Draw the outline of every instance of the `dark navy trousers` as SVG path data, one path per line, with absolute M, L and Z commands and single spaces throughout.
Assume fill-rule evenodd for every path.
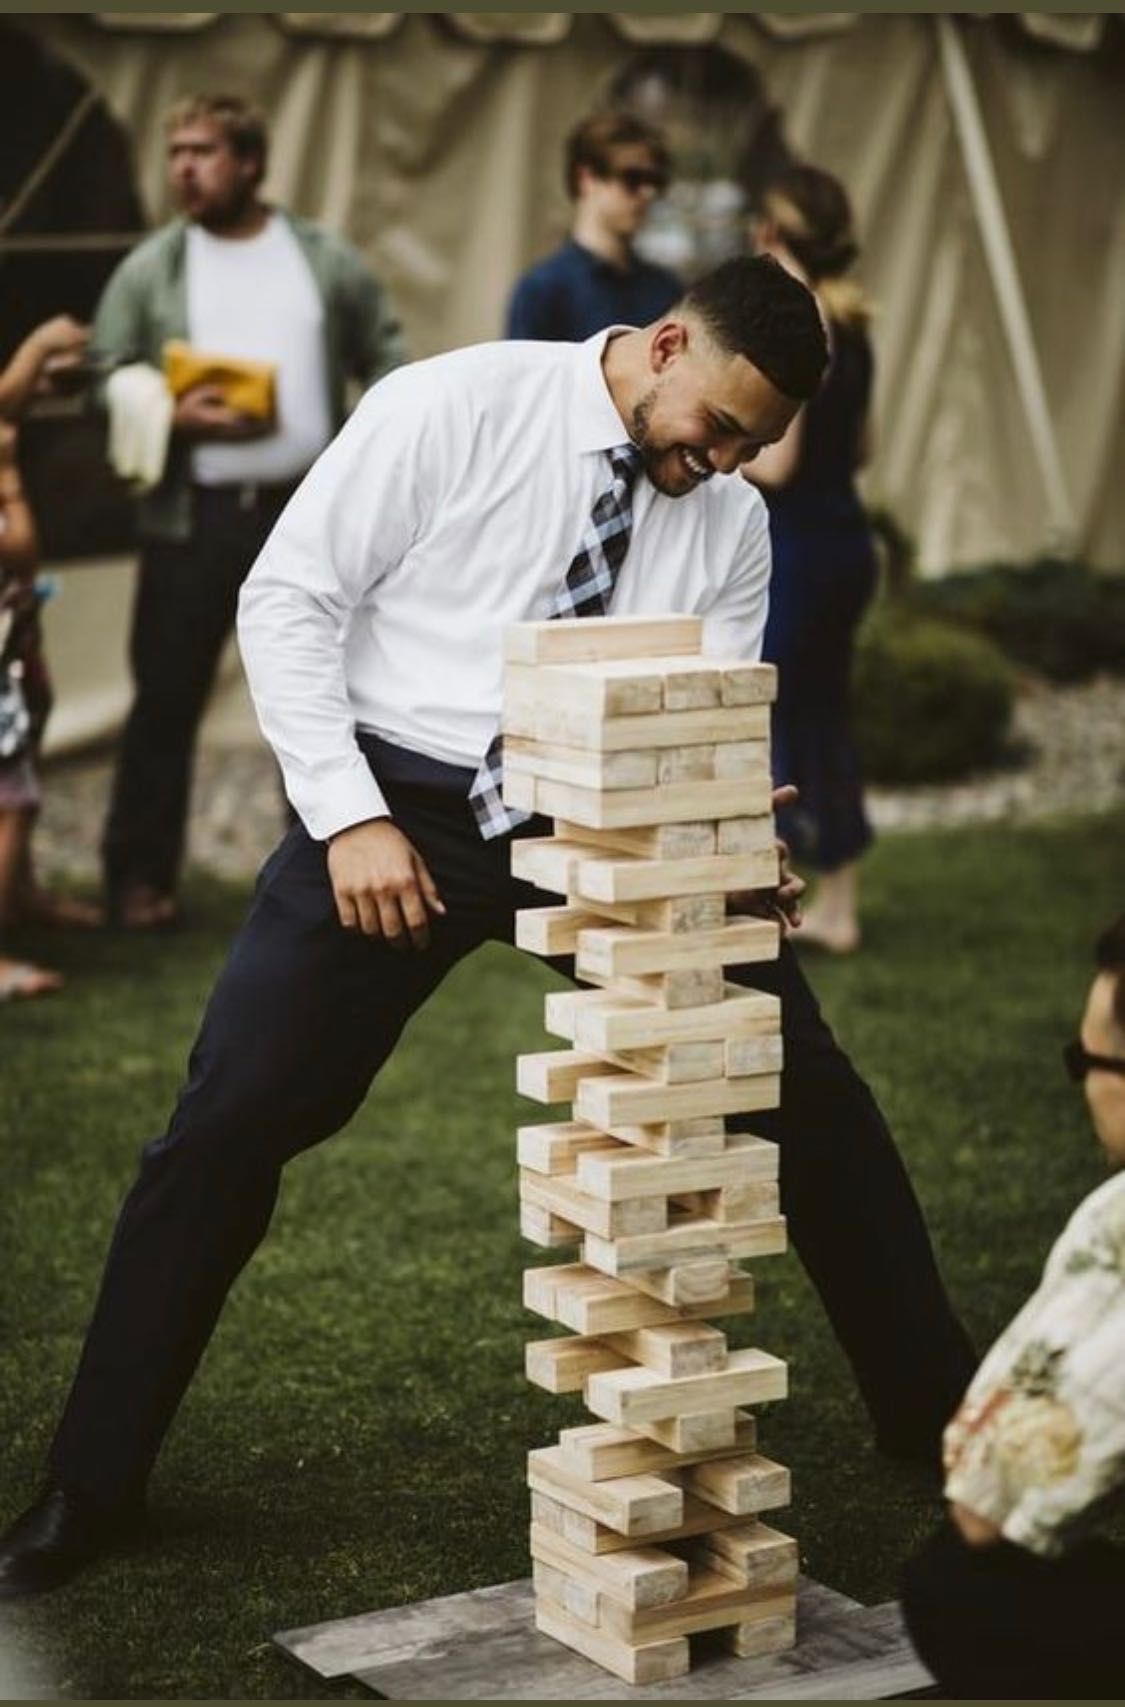
M 512 941 L 515 908 L 546 904 L 543 892 L 511 879 L 509 840 L 482 841 L 464 798 L 466 772 L 450 773 L 456 787 L 411 780 L 411 766 L 393 763 L 395 750 L 366 744 L 395 820 L 426 861 L 449 912 L 434 922 L 428 952 L 398 951 L 340 926 L 326 869 L 326 847 L 295 825 L 262 869 L 250 911 L 211 996 L 168 1131 L 143 1149 L 139 1174 L 121 1209 L 85 1346 L 51 1454 L 52 1478 L 107 1506 L 138 1496 L 236 1277 L 266 1233 L 286 1161 L 338 1131 L 357 1109 L 409 1019 L 457 962 L 486 940 Z M 881 1443 L 891 1449 L 933 1449 L 975 1366 L 971 1347 L 948 1302 L 911 1184 L 874 1100 L 831 1034 L 790 948 L 775 965 L 736 969 L 732 977 L 781 995 L 785 1056 L 781 1110 L 753 1117 L 753 1129 L 780 1145 L 782 1203 L 794 1242 L 853 1367 Z M 524 833 L 547 833 L 542 819 Z

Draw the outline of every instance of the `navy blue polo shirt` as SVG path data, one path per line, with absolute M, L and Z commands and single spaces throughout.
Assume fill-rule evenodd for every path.
M 612 324 L 643 326 L 663 315 L 681 297 L 683 287 L 674 272 L 634 256 L 627 269 L 621 270 L 570 238 L 559 250 L 531 268 L 519 279 L 510 301 L 506 330 L 507 338 L 580 342 Z

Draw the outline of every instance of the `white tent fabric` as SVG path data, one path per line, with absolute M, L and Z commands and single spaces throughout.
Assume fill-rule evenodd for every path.
M 865 243 L 862 272 L 878 305 L 876 455 L 868 477 L 868 496 L 892 509 L 919 542 L 921 566 L 932 574 L 987 559 L 1026 559 L 1057 543 L 1057 528 L 982 238 L 931 15 L 543 14 L 178 14 L 30 14 L 17 19 L 80 68 L 136 138 L 139 181 L 154 220 L 164 214 L 161 115 L 174 98 L 194 88 L 238 88 L 264 104 L 275 130 L 269 189 L 278 199 L 351 235 L 394 292 L 417 355 L 498 335 L 512 279 L 566 227 L 559 166 L 563 135 L 647 42 L 716 43 L 755 67 L 795 149 L 837 173 L 851 189 Z M 1125 566 L 1122 376 L 1125 371 L 1125 54 L 1116 19 L 1027 15 L 1024 21 L 956 20 L 980 112 L 1074 526 L 1073 548 L 1103 567 Z

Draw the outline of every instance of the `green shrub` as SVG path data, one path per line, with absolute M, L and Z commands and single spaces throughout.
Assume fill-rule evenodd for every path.
M 914 783 L 954 779 L 996 761 L 1004 751 L 1013 706 L 1015 683 L 1012 669 L 997 648 L 985 638 L 931 618 L 921 618 L 899 603 L 880 604 L 861 630 L 857 648 L 854 687 L 855 728 L 866 774 L 873 782 Z
M 912 584 L 907 597 L 915 610 L 945 619 L 987 635 L 1012 659 L 1056 681 L 1077 681 L 1103 670 L 1125 673 L 1125 576 L 1099 573 L 1082 564 L 1043 559 L 1023 566 L 994 566 L 953 574 L 939 581 Z

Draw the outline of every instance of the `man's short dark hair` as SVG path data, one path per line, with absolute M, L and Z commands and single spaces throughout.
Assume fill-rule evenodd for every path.
M 1125 914 L 1122 914 L 1100 934 L 1095 947 L 1095 961 L 1099 971 L 1108 974 L 1114 979 L 1113 1009 L 1114 1021 L 1125 1036 Z
M 172 107 L 164 121 L 167 134 L 186 125 L 202 121 L 213 123 L 221 130 L 233 153 L 240 158 L 256 161 L 259 167 L 259 178 L 264 176 L 268 155 L 268 128 L 263 112 L 238 95 L 193 94 L 183 98 Z
M 670 172 L 670 159 L 667 146 L 660 132 L 630 112 L 619 110 L 607 110 L 592 114 L 580 122 L 568 135 L 565 151 L 565 182 L 568 195 L 572 200 L 577 197 L 580 170 L 585 168 L 604 178 L 612 168 L 612 152 L 616 147 L 642 145 L 649 149 L 655 169 L 667 178 Z
M 691 286 L 681 304 L 702 319 L 711 337 L 725 351 L 745 357 L 786 397 L 804 403 L 818 391 L 828 360 L 828 346 L 820 314 L 812 293 L 769 255 L 732 258 Z

